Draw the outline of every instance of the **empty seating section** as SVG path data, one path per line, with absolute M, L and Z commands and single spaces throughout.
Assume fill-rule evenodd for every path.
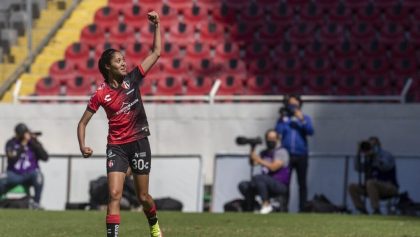
M 299 93 L 311 95 L 399 95 L 407 78 L 414 78 L 413 88 L 410 92 L 410 98 L 419 102 L 420 96 L 419 70 L 420 36 L 420 2 L 415 0 L 268 0 L 254 1 L 232 0 L 199 0 L 195 1 L 179 0 L 156 1 L 152 0 L 109 0 L 108 5 L 96 10 L 93 23 L 85 26 L 80 34 L 80 41 L 68 46 L 63 59 L 52 64 L 48 76 L 40 79 L 36 86 L 36 95 L 53 94 L 82 95 L 90 94 L 101 80 L 96 64 L 98 58 L 104 49 L 113 47 L 123 51 L 130 68 L 136 66 L 150 51 L 153 38 L 153 30 L 146 18 L 146 13 L 153 9 L 161 14 L 163 49 L 161 57 L 141 87 L 145 95 L 208 95 L 214 80 L 221 79 L 221 84 L 218 95 L 269 95 L 291 93 Z M 56 86 L 66 84 L 66 90 Z

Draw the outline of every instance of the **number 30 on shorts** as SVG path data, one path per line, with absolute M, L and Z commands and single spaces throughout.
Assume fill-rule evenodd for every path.
M 149 162 L 146 162 L 142 159 L 133 159 L 132 161 L 133 167 L 134 169 L 139 170 L 149 169 Z

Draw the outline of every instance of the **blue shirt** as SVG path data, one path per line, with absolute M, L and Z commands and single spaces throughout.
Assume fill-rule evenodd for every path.
M 308 147 L 307 136 L 314 135 L 314 130 L 311 119 L 308 115 L 304 115 L 303 122 L 294 116 L 291 117 L 287 116 L 280 118 L 277 122 L 275 129 L 282 137 L 282 146 L 288 151 L 291 156 L 308 156 Z

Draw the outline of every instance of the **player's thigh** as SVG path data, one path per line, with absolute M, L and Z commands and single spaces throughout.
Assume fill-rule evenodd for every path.
M 135 188 L 138 195 L 142 196 L 143 195 L 147 195 L 149 192 L 149 175 L 145 175 L 133 174 Z

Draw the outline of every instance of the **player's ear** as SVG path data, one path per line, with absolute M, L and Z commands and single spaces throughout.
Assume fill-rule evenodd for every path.
M 105 68 L 108 70 L 112 69 L 111 68 L 111 66 L 107 64 L 105 64 Z

